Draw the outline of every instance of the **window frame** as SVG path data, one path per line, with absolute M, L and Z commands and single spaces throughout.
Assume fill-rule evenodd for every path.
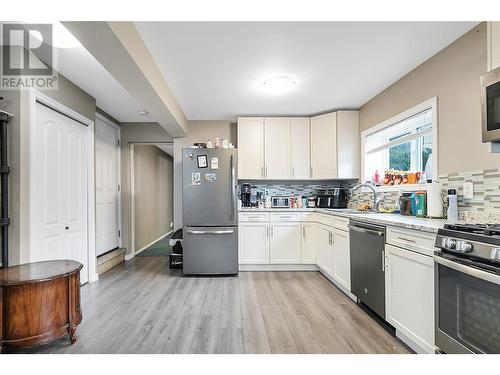
M 438 147 L 438 108 L 437 97 L 433 97 L 411 108 L 376 125 L 366 130 L 361 133 L 361 181 L 365 182 L 369 176 L 366 176 L 365 165 L 365 141 L 368 136 L 398 123 L 426 110 L 430 109 L 432 114 L 432 161 L 433 179 L 438 179 L 438 154 L 439 156 Z M 385 185 L 378 188 L 387 188 Z M 399 184 L 396 188 L 402 188 Z M 403 185 L 406 186 L 413 186 L 411 185 Z M 390 188 L 395 188 L 391 186 Z

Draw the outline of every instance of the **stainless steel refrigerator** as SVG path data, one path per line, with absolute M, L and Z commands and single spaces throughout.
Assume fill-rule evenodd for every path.
M 185 148 L 183 152 L 183 189 L 182 193 L 183 209 L 183 273 L 189 275 L 211 275 L 238 274 L 238 236 L 237 213 L 237 149 L 197 149 Z

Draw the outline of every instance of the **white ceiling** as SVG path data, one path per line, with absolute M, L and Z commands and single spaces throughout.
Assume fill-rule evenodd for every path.
M 339 108 L 357 108 L 476 25 L 476 22 L 249 22 L 135 22 L 136 26 L 153 56 L 186 116 L 189 120 L 233 120 L 239 115 L 306 115 Z M 275 75 L 287 75 L 296 79 L 297 83 L 292 92 L 277 98 L 262 91 L 262 80 Z
M 145 116 L 141 116 L 137 112 L 142 109 L 136 101 L 114 78 L 81 44 L 78 48 L 57 48 L 57 70 L 74 83 L 96 98 L 97 106 L 121 122 L 150 122 L 155 120 L 149 114 Z

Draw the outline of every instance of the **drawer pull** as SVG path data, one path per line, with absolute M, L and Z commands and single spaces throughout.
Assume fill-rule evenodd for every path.
M 416 243 L 415 239 L 411 239 L 399 236 L 400 237 L 396 237 L 399 239 L 407 242 Z

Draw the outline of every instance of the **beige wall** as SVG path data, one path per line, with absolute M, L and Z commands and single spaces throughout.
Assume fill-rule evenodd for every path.
M 500 164 L 500 154 L 489 153 L 489 145 L 481 143 L 480 104 L 480 93 L 479 78 L 486 70 L 486 24 L 482 23 L 376 96 L 360 108 L 360 130 L 363 131 L 432 97 L 437 96 L 438 100 L 439 164 L 439 173 L 441 174 L 490 168 L 497 168 Z
M 153 145 L 136 145 L 134 148 L 134 197 L 133 195 L 135 210 L 134 216 L 135 228 L 135 249 L 138 250 L 167 233 L 172 229 L 170 225 L 173 220 L 173 158 L 157 147 Z
M 217 137 L 227 139 L 237 148 L 237 129 L 236 124 L 226 121 L 189 121 L 187 125 L 187 137 L 179 138 L 174 138 L 174 226 L 177 229 L 182 227 L 182 148 L 189 147 L 195 143 L 200 142 L 205 142 L 209 139 L 213 140 Z
M 131 219 L 130 212 L 130 183 L 131 179 L 130 172 L 130 149 L 132 143 L 151 143 L 172 142 L 173 140 L 162 127 L 157 123 L 120 123 L 121 133 L 121 179 L 122 185 L 121 187 L 122 195 L 121 199 L 122 203 L 122 211 L 121 215 L 122 221 L 122 246 L 127 249 L 127 253 L 130 254 L 132 247 L 130 232 Z

